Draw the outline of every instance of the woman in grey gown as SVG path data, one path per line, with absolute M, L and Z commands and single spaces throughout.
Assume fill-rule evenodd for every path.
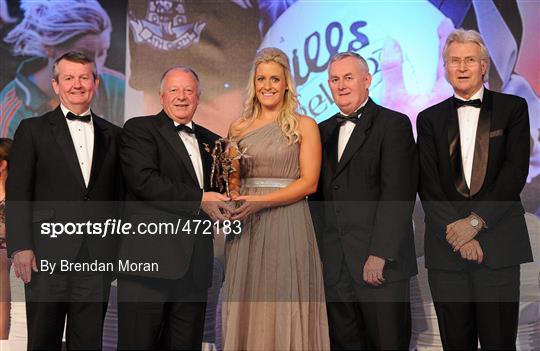
M 298 102 L 287 56 L 279 49 L 267 48 L 258 52 L 251 70 L 243 116 L 232 125 L 229 137 L 237 143 L 238 150 L 244 150 L 248 156 L 241 159 L 237 165 L 240 169 L 232 183 L 232 197 L 239 205 L 231 218 L 243 220 L 242 233 L 226 242 L 226 269 L 223 293 L 223 342 L 225 350 L 329 350 L 329 341 L 321 263 L 306 196 L 316 191 L 321 163 L 321 144 L 317 125 L 314 119 L 297 114 Z

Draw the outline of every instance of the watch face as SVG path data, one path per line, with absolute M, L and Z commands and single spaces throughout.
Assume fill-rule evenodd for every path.
M 478 219 L 474 218 L 470 221 L 471 226 L 475 227 L 478 226 L 479 222 Z

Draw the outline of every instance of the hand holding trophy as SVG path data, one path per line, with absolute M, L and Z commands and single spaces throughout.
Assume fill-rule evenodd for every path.
M 204 144 L 205 150 L 211 154 L 213 160 L 210 181 L 210 186 L 217 189 L 222 193 L 225 192 L 227 197 L 231 197 L 231 183 L 234 183 L 233 178 L 233 173 L 235 180 L 240 178 L 239 174 L 235 174 L 239 169 L 239 163 L 241 159 L 249 157 L 246 153 L 247 149 L 239 147 L 237 143 L 226 138 L 222 138 L 215 141 L 213 148 L 211 150 L 209 144 Z M 234 190 L 239 190 L 239 181 L 236 185 L 237 189 Z

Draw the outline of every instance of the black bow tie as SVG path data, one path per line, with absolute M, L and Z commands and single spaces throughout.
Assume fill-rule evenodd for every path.
M 175 127 L 175 128 L 177 132 L 183 131 L 187 133 L 193 134 L 194 133 L 194 129 L 184 124 L 180 124 Z
M 482 102 L 480 99 L 468 100 L 462 100 L 455 97 L 454 98 L 454 103 L 457 109 L 463 106 L 470 106 L 478 108 L 481 108 Z
M 73 112 L 68 112 L 66 116 L 67 119 L 70 120 L 74 121 L 75 120 L 83 122 L 91 122 L 91 114 L 80 116 L 78 116 L 72 113 Z
M 355 124 L 359 122 L 359 117 L 363 112 L 365 106 L 361 108 L 349 115 L 343 115 L 342 113 L 338 113 L 337 117 L 336 117 L 338 124 L 342 124 L 346 122 L 351 122 L 355 123 Z

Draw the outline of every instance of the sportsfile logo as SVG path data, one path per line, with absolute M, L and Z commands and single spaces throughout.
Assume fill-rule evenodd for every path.
M 134 224 L 120 219 L 108 219 L 103 222 L 91 222 L 91 221 L 76 223 L 71 222 L 65 223 L 52 222 L 42 223 L 40 229 L 41 234 L 49 237 L 55 239 L 63 235 L 95 235 L 104 238 L 109 235 L 128 235 L 132 234 L 147 235 L 212 235 L 216 234 L 231 235 L 229 234 L 237 235 L 241 234 L 242 228 L 242 222 L 238 220 L 231 221 L 227 220 L 214 222 L 210 220 L 186 219 L 179 219 L 175 222 L 146 222 Z

